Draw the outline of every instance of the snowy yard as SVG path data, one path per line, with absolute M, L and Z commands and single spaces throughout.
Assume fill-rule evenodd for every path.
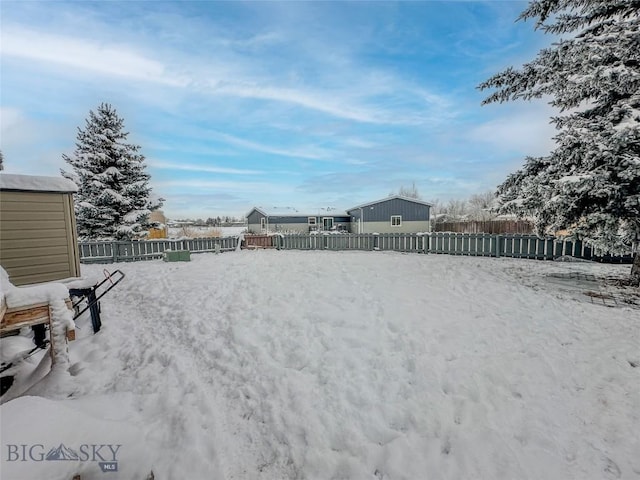
M 629 266 L 371 252 L 264 251 L 193 255 L 190 263 L 143 262 L 114 265 L 128 277 L 102 301 L 104 330 L 93 336 L 86 318 L 80 323 L 79 339 L 70 344 L 71 376 L 54 391 L 40 382 L 25 395 L 2 404 L 2 479 L 69 479 L 76 472 L 84 479 L 145 479 L 152 469 L 156 479 L 518 479 L 547 480 L 640 478 L 640 310 L 621 301 L 614 308 L 598 303 L 598 297 L 583 295 L 588 288 L 603 293 L 591 278 L 628 272 Z M 97 461 L 8 461 L 7 445 L 42 445 L 44 453 L 62 443 L 78 451 L 82 445 L 121 445 L 117 450 L 118 474 L 101 473 Z M 101 277 L 103 265 L 83 265 L 83 275 Z M 16 350 L 29 345 L 27 338 L 14 338 Z M 43 367 L 20 381 L 26 383 L 42 375 Z M 568 274 L 582 274 L 583 283 L 565 278 Z M 109 460 L 113 454 L 103 449 L 101 456 Z M 33 369 L 40 357 L 30 359 Z

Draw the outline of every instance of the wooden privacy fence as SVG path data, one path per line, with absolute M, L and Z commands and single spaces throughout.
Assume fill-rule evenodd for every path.
M 274 248 L 273 240 L 272 236 L 268 235 L 247 235 L 244 239 L 244 243 L 243 247 L 248 248 Z
M 445 222 L 436 222 L 434 225 L 434 232 L 440 232 L 471 233 L 502 234 L 512 234 L 529 235 L 533 234 L 533 223 L 525 220 L 487 220 L 483 221 L 467 221 Z
M 540 238 L 534 235 L 503 235 L 452 233 L 437 232 L 421 234 L 296 234 L 263 236 L 245 236 L 245 245 L 288 250 L 357 250 L 391 251 L 478 256 L 527 258 L 532 259 L 549 260 L 564 256 L 568 256 L 590 260 L 632 262 L 632 253 L 619 256 L 613 256 L 601 251 L 597 251 L 585 242 L 552 238 Z M 234 237 L 204 238 L 176 240 L 115 241 L 111 242 L 79 242 L 81 263 L 108 263 L 122 261 L 132 261 L 162 258 L 165 250 L 188 250 L 193 253 L 236 250 L 239 238 Z
M 163 257 L 165 250 L 188 250 L 192 253 L 199 253 L 235 250 L 238 242 L 238 237 L 226 237 L 222 238 L 201 238 L 174 240 L 170 239 L 162 239 L 131 241 L 93 241 L 79 242 L 80 263 L 110 263 L 114 262 L 159 259 Z

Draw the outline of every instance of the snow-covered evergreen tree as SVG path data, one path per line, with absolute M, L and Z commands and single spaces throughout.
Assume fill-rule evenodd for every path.
M 72 180 L 78 185 L 79 189 L 75 197 L 75 211 L 79 237 L 83 239 L 128 239 L 139 236 L 144 236 L 150 227 L 155 226 L 149 219 L 149 213 L 162 205 L 162 200 L 152 200 L 149 182 L 150 176 L 145 171 L 144 156 L 139 153 L 140 147 L 126 142 L 128 132 L 123 131 L 124 123 L 111 105 L 103 103 L 98 108 L 96 112 L 90 111 L 84 130 L 78 128 L 76 148 L 72 156 L 63 155 L 63 159 L 73 168 L 71 172 L 62 171 L 63 176 Z
M 640 0 L 532 0 L 518 20 L 535 20 L 535 27 L 547 33 L 560 36 L 560 40 L 539 52 L 535 59 L 518 70 L 509 68 L 481 84 L 479 89 L 497 89 L 483 103 L 501 102 L 519 99 L 527 100 L 550 96 L 551 104 L 560 110 L 560 115 L 552 119 L 557 129 L 555 150 L 546 157 L 528 157 L 522 169 L 510 175 L 498 189 L 503 204 L 502 211 L 534 216 L 539 233 L 570 228 L 578 237 L 611 251 L 627 249 L 633 244 L 637 250 L 640 233 Z M 637 254 L 632 273 L 640 276 L 640 255 Z
M 4 170 L 4 166 L 3 161 L 4 163 L 3 156 L 3 155 L 1 151 L 0 152 L 0 171 Z

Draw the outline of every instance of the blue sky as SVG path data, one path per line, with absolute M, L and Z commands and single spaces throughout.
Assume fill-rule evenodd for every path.
M 425 200 L 461 199 L 495 188 L 507 174 L 520 166 L 525 156 L 546 154 L 552 145 L 551 108 L 543 101 L 480 106 L 485 95 L 475 88 L 482 81 L 510 65 L 521 66 L 552 40 L 527 23 L 514 21 L 527 3 L 515 1 L 463 2 L 134 2 L 43 2 L 1 1 L 0 143 L 7 173 L 55 175 L 66 166 L 61 157 L 74 151 L 77 127 L 84 127 L 88 112 L 103 102 L 111 103 L 123 118 L 131 142 L 141 145 L 155 194 L 166 198 L 163 210 L 171 218 L 245 214 L 252 206 L 297 208 L 308 212 L 324 207 L 343 209 L 382 197 L 414 182 Z

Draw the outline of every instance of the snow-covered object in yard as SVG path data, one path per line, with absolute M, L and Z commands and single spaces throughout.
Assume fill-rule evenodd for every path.
M 51 302 L 51 301 L 68 298 L 69 294 L 67 287 L 59 283 L 50 283 L 31 286 L 17 287 L 12 284 L 5 269 L 0 266 L 0 294 L 3 294 L 8 308 L 22 307 L 35 304 Z
M 80 330 L 81 338 L 69 345 L 71 378 L 64 401 L 49 400 L 64 394 L 40 382 L 28 392 L 48 398 L 18 397 L 0 407 L 3 443 L 75 447 L 82 444 L 119 444 L 118 478 L 141 479 L 153 468 L 156 478 L 234 479 L 502 479 L 535 480 L 634 479 L 640 470 L 639 372 L 640 310 L 621 302 L 616 309 L 598 305 L 580 291 L 564 289 L 551 274 L 623 275 L 629 266 L 381 252 L 245 251 L 227 255 L 199 254 L 190 263 L 138 262 L 119 265 L 128 278 L 128 289 L 116 289 L 102 300 L 103 329 L 97 336 Z M 104 476 L 94 462 L 8 462 L 1 456 L 3 479 L 71 478 L 71 468 L 90 479 Z M 85 275 L 100 275 L 102 265 L 84 265 Z
M 4 300 L 4 296 L 10 289 L 15 288 L 11 282 L 8 274 L 4 268 L 0 265 L 0 295 Z
M 33 286 L 17 287 L 10 288 L 5 291 L 5 296 L 8 308 L 22 307 L 35 304 L 52 302 L 53 301 L 68 298 L 69 294 L 68 290 L 63 284 L 57 283 L 46 284 Z
M 0 190 L 36 191 L 47 192 L 76 192 L 78 189 L 75 183 L 67 178 L 46 176 L 22 175 L 14 174 L 0 173 Z
M 5 269 L 0 266 L 0 282 L 2 287 L 0 294 L 4 295 L 4 300 L 8 308 L 26 307 L 37 304 L 48 303 L 50 311 L 50 330 L 49 335 L 51 352 L 52 368 L 43 381 L 41 386 L 51 384 L 47 391 L 52 395 L 57 391 L 67 392 L 68 388 L 65 384 L 68 376 L 69 362 L 67 343 L 67 331 L 74 330 L 75 326 L 72 315 L 65 301 L 69 295 L 68 287 L 60 283 L 51 283 L 31 286 L 15 287 L 10 281 Z
M 52 354 L 53 356 L 53 368 L 64 372 L 68 372 L 69 362 L 67 340 L 66 336 L 67 331 L 75 329 L 75 325 L 73 321 L 73 317 L 71 311 L 67 306 L 63 299 L 55 299 L 50 301 L 51 317 L 50 339 L 53 346 Z
M 61 281 L 67 289 L 82 289 L 89 288 L 94 286 L 101 281 L 102 277 L 98 274 L 93 277 L 89 277 L 85 276 Z M 106 272 L 102 272 L 103 274 Z
M 68 393 L 71 380 L 69 372 L 69 355 L 67 339 L 67 331 L 76 329 L 71 312 L 63 299 L 55 299 L 50 301 L 51 320 L 50 325 L 51 360 L 52 362 L 51 369 L 31 393 L 38 391 L 46 391 L 46 395 L 53 398 L 61 397 L 64 398 Z

